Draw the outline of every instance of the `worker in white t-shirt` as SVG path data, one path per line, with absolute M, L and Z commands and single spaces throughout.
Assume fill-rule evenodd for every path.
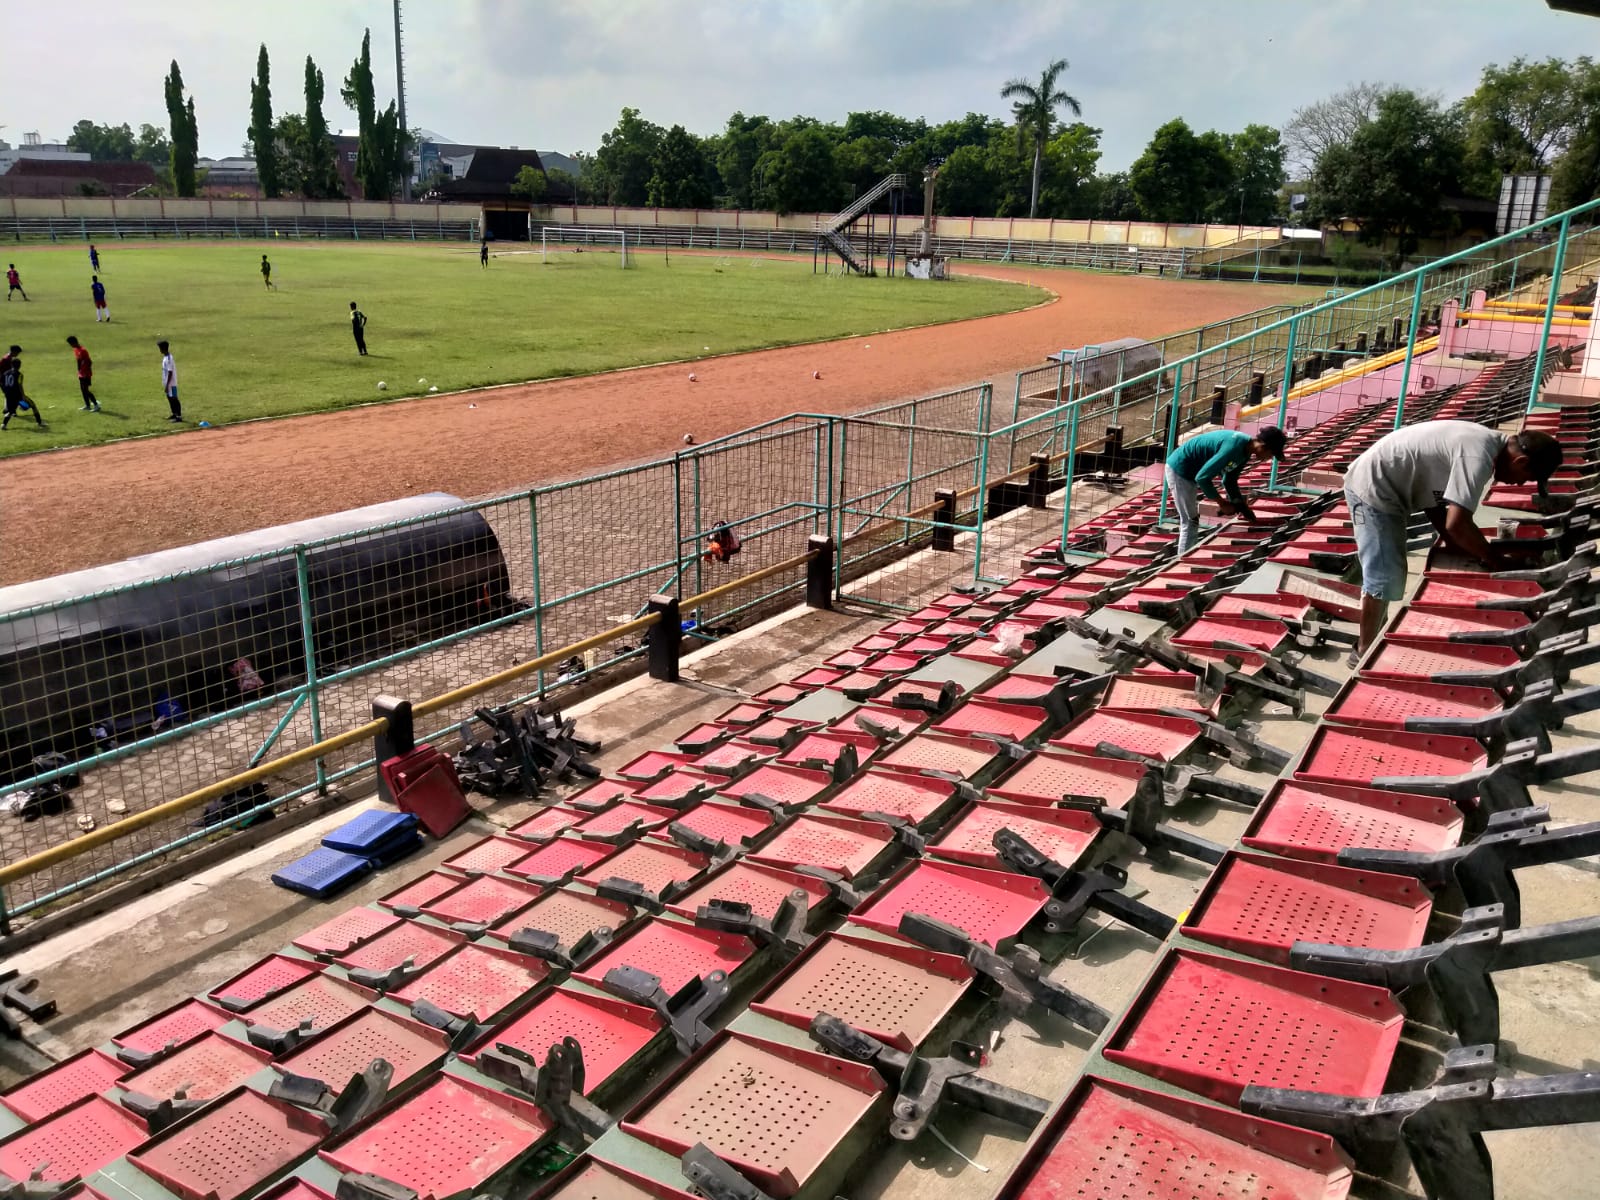
M 163 390 L 170 407 L 169 421 L 179 423 L 183 421 L 178 391 L 177 374 L 174 360 L 167 341 L 163 340 L 156 343 L 163 357 L 161 365 Z

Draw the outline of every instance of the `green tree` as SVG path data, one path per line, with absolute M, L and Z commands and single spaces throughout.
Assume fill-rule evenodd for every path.
M 1126 172 L 1116 172 L 1097 176 L 1085 186 L 1085 201 L 1089 209 L 1087 215 L 1095 219 L 1117 221 L 1130 221 L 1140 218 L 1139 205 Z
M 547 172 L 529 165 L 524 165 L 519 170 L 510 187 L 511 194 L 525 197 L 535 204 L 543 200 L 549 188 L 549 180 Z
M 1580 98 L 1583 76 L 1593 70 L 1589 59 L 1579 59 L 1573 66 L 1555 57 L 1536 63 L 1518 56 L 1505 68 L 1493 63 L 1484 68 L 1477 89 L 1463 101 L 1468 152 L 1483 161 L 1498 188 L 1499 174 L 1545 173 L 1576 132 L 1584 116 Z
M 1572 84 L 1577 115 L 1565 148 L 1552 167 L 1550 211 L 1558 211 L 1581 203 L 1600 195 L 1600 69 L 1587 58 L 1579 58 L 1572 68 Z
M 1138 204 L 1140 215 L 1147 219 L 1166 222 L 1190 222 L 1203 220 L 1219 194 L 1225 194 L 1232 180 L 1227 140 L 1213 130 L 1197 137 L 1185 121 L 1179 117 L 1159 127 L 1142 154 L 1129 169 L 1129 184 Z
M 708 175 L 706 156 L 699 141 L 681 125 L 675 123 L 662 137 L 651 159 L 652 173 L 647 186 L 648 203 L 653 207 L 690 208 L 710 207 L 714 198 Z
M 757 174 L 763 178 L 760 201 L 780 213 L 803 212 L 833 212 L 839 205 L 842 191 L 832 138 L 818 123 L 812 122 L 790 130 L 779 145 L 762 156 L 757 165 Z
M 1000 185 L 995 162 L 987 147 L 969 144 L 957 147 L 940 166 L 935 186 L 934 206 L 938 214 L 956 216 L 992 216 L 996 210 L 996 200 Z
M 1059 77 L 1069 67 L 1066 59 L 1056 59 L 1046 66 L 1036 85 L 1024 79 L 1014 79 L 1006 83 L 1001 90 L 1002 98 L 1013 100 L 1013 113 L 1016 119 L 1019 146 L 1031 146 L 1033 154 L 1032 184 L 1029 217 L 1037 215 L 1044 149 L 1051 136 L 1055 121 L 1055 109 L 1066 106 L 1076 116 L 1081 115 L 1081 106 L 1075 98 L 1056 86 Z
M 569 202 L 579 199 L 581 195 L 580 180 L 578 176 L 558 168 L 549 168 L 544 173 L 546 184 L 544 199 L 548 202 L 556 201 Z
M 1311 182 L 1311 214 L 1323 222 L 1355 221 L 1363 241 L 1373 245 L 1394 238 L 1398 257 L 1415 249 L 1418 238 L 1447 227 L 1439 209 L 1442 198 L 1460 191 L 1466 146 L 1458 119 L 1433 100 L 1399 88 L 1383 96 L 1372 119 L 1359 126 L 1346 145 L 1329 148 L 1319 160 Z
M 126 124 L 118 126 L 102 125 L 86 119 L 75 124 L 66 142 L 70 149 L 88 153 L 93 161 L 136 161 L 136 143 L 131 128 Z M 159 165 L 165 166 L 165 160 Z
M 1040 211 L 1044 216 L 1060 218 L 1077 218 L 1091 215 L 1086 188 L 1095 175 L 1100 157 L 1099 139 L 1102 131 L 1081 122 L 1075 122 L 1061 129 L 1047 144 L 1044 154 L 1043 185 L 1040 197 Z
M 196 193 L 196 164 L 198 156 L 198 136 L 192 95 L 185 100 L 181 70 L 174 59 L 164 83 L 165 100 L 172 132 L 170 162 L 173 187 L 179 197 L 193 197 Z
M 1346 145 L 1359 127 L 1373 118 L 1380 100 L 1395 88 L 1390 85 L 1375 84 L 1363 81 L 1349 86 L 1326 98 L 1296 110 L 1281 131 L 1287 159 L 1299 179 L 1309 178 L 1322 154 L 1333 147 Z
M 140 128 L 134 147 L 133 160 L 145 163 L 158 170 L 164 170 L 170 162 L 171 146 L 165 128 L 143 123 Z
M 755 190 L 754 175 L 757 162 L 773 145 L 777 129 L 766 116 L 747 117 L 737 110 L 728 120 L 716 159 L 716 163 L 725 199 L 733 208 L 748 209 L 755 207 Z
M 263 42 L 259 50 L 256 75 L 251 84 L 251 121 L 248 132 L 262 194 L 269 199 L 277 198 L 282 193 L 282 176 L 278 161 L 277 136 L 273 118 L 270 85 L 270 66 L 267 48 Z
M 338 197 L 343 193 L 335 163 L 333 145 L 322 108 L 325 92 L 324 75 L 308 54 L 306 61 L 304 84 L 305 112 L 300 131 L 303 140 L 301 189 L 304 196 L 313 199 Z
M 594 185 L 604 203 L 627 206 L 642 206 L 648 202 L 650 181 L 654 173 L 653 162 L 665 133 L 661 127 L 642 118 L 638 109 L 625 107 L 613 129 L 604 134 L 594 160 Z
M 273 131 L 278 160 L 281 188 L 284 193 L 312 196 L 307 184 L 310 169 L 308 161 L 309 144 L 305 120 L 299 113 L 285 113 L 275 121 Z
M 1225 223 L 1260 225 L 1270 223 L 1281 209 L 1280 197 L 1285 180 L 1285 150 L 1278 131 L 1266 125 L 1252 124 L 1229 140 L 1229 152 L 1232 162 L 1232 188 L 1225 210 L 1215 214 Z
M 361 50 L 341 88 L 341 98 L 358 116 L 358 142 L 356 175 L 367 200 L 388 200 L 394 195 L 403 169 L 408 134 L 400 129 L 395 103 L 391 101 L 387 109 L 380 114 L 376 109 L 375 88 L 370 55 L 370 29 L 364 32 Z

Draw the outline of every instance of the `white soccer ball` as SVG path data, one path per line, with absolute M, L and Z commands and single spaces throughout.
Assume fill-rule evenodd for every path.
M 428 390 L 430 393 L 434 393 L 438 392 L 437 386 L 430 386 Z
M 691 372 L 688 377 L 689 382 L 697 382 L 697 376 L 695 373 Z
M 708 351 L 712 348 L 709 345 L 705 345 L 703 348 L 704 351 Z
M 423 385 L 428 383 L 425 377 L 420 377 L 417 381 L 419 385 Z
M 387 386 L 386 382 L 380 381 L 376 384 L 377 390 L 386 390 Z
M 819 371 L 814 370 L 812 374 L 812 378 L 820 380 L 821 376 Z
M 683 443 L 687 445 L 693 445 L 695 441 L 694 435 L 687 433 L 683 437 Z

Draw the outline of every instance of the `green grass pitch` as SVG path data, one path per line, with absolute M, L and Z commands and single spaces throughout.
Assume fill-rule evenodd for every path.
M 481 270 L 475 244 L 228 243 L 99 245 L 112 323 L 95 323 L 86 243 L 7 249 L 0 262 L 15 262 L 31 302 L 15 298 L 0 309 L 0 345 L 22 345 L 26 392 L 39 403 L 48 427 L 42 431 L 22 412 L 0 439 L 0 456 L 189 428 L 203 419 L 213 426 L 498 383 L 549 378 L 860 334 L 1014 310 L 1046 298 L 1040 289 L 971 278 L 935 285 L 910 280 L 813 275 L 810 262 L 754 257 L 642 253 L 623 271 L 614 248 L 541 257 L 538 246 L 502 244 Z M 68 334 L 77 335 L 93 356 L 100 413 L 82 413 Z M 156 341 L 170 340 L 187 427 L 167 424 Z M 369 358 L 356 356 L 347 315 L 351 299 L 368 315 Z M 277 291 L 266 291 L 258 271 L 262 251 L 270 254 Z

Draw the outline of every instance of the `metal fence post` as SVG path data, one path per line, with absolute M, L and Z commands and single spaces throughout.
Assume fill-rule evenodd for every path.
M 1065 544 L 1070 525 L 1072 489 L 1074 483 L 1078 421 L 1082 405 L 1081 402 L 1071 406 L 1067 435 L 1066 462 L 1064 473 L 1061 545 L 1064 551 Z
M 1418 336 L 1418 331 L 1423 302 L 1424 281 L 1427 277 L 1426 272 L 1418 275 L 1413 295 L 1407 338 L 1406 352 L 1402 373 L 1394 423 L 1394 428 L 1398 429 L 1403 425 L 1404 408 Z
M 1281 428 L 1283 424 L 1293 379 L 1294 353 L 1300 317 L 1295 315 L 1289 322 L 1286 340 L 1284 371 L 1280 392 L 1280 400 L 1277 413 L 1277 423 Z M 1278 460 L 1273 457 L 1269 479 L 1269 490 L 1277 486 Z
M 532 600 L 534 612 L 535 656 L 543 656 L 544 650 L 542 587 L 539 546 L 538 489 L 530 489 L 528 493 L 532 587 Z M 543 695 L 545 691 L 545 672 L 540 670 L 537 677 L 539 694 Z
M 835 592 L 842 595 L 844 566 L 847 555 L 847 544 L 845 535 L 844 488 L 847 448 L 848 423 L 838 418 L 829 417 L 829 495 L 830 519 L 836 518 Z
M 1526 410 L 1531 411 L 1537 399 L 1542 382 L 1549 340 L 1558 297 L 1560 280 L 1564 265 L 1570 229 L 1570 215 L 1562 219 L 1553 262 L 1546 308 L 1536 355 L 1528 402 Z
M 306 690 L 313 742 L 320 742 L 322 738 L 321 718 L 317 676 L 317 669 L 307 553 L 303 544 L 294 547 L 303 652 L 307 679 Z M 316 781 L 319 794 L 326 792 L 326 772 L 324 760 L 320 757 L 315 760 Z
M 1164 458 L 1170 457 L 1176 447 L 1179 424 L 1179 413 L 1182 402 L 1182 392 L 1183 366 L 1181 362 L 1174 367 L 1173 393 L 1169 418 Z M 1167 510 L 1169 492 L 1165 471 L 1163 473 L 1161 497 L 1157 523 L 1164 522 Z

